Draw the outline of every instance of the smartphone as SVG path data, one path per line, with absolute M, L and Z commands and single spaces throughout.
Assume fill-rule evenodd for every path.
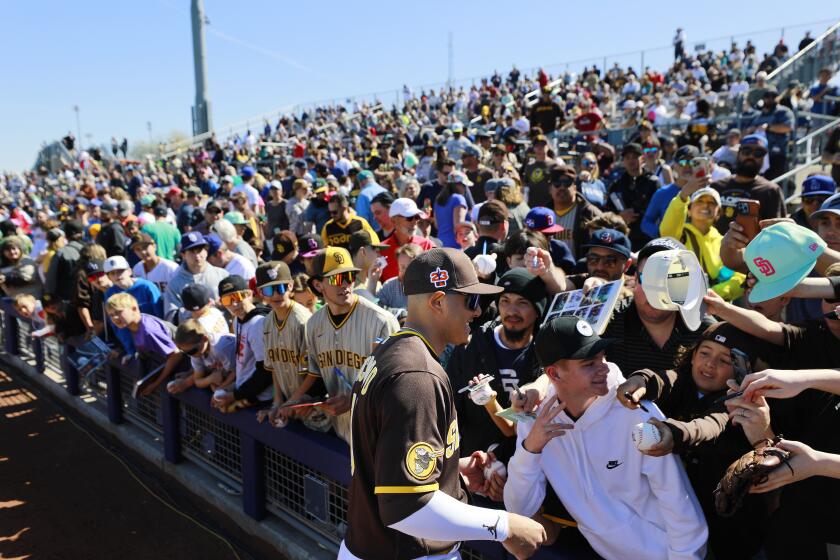
M 694 171 L 695 177 L 700 178 L 704 177 L 710 174 L 711 167 L 709 158 L 701 156 L 700 157 L 696 157 L 691 160 L 691 166 Z
M 388 259 L 387 261 L 387 257 L 383 256 L 378 256 L 374 263 L 374 266 L 384 269 L 387 265 Z
M 742 351 L 736 348 L 731 349 L 731 354 L 733 362 L 734 380 L 740 385 L 745 377 L 751 372 L 751 367 L 749 357 Z
M 756 200 L 744 199 L 736 201 L 735 208 L 735 220 L 744 230 L 744 234 L 751 240 L 757 235 L 760 230 L 759 220 L 760 202 Z

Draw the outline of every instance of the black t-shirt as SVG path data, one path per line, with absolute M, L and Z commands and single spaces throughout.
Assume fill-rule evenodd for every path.
M 457 543 L 422 540 L 388 528 L 392 524 L 404 519 L 425 505 L 434 491 L 441 491 L 463 502 L 468 500 L 461 483 L 458 469 L 460 439 L 452 389 L 448 377 L 427 342 L 413 331 L 403 329 L 383 342 L 364 363 L 361 375 L 353 388 L 351 466 L 353 470 L 348 515 L 349 524 L 345 539 L 346 547 L 358 558 L 410 559 L 446 552 Z
M 723 208 L 720 217 L 714 226 L 724 235 L 728 229 L 730 223 L 734 218 L 734 205 L 738 199 L 751 199 L 759 201 L 760 205 L 759 216 L 761 220 L 787 216 L 783 195 L 779 186 L 761 176 L 756 176 L 753 181 L 746 183 L 737 182 L 734 176 L 716 182 L 710 185 L 719 192 Z
M 836 368 L 840 367 L 840 340 L 827 327 L 824 320 L 810 321 L 801 326 L 782 324 L 784 339 L 784 352 L 780 352 L 772 361 L 771 365 L 776 368 L 785 369 Z
M 541 99 L 532 107 L 530 115 L 531 126 L 538 126 L 547 134 L 556 130 L 558 117 L 562 123 L 565 116 L 563 109 L 555 102 Z
M 710 318 L 704 318 L 697 330 L 692 332 L 685 325 L 678 314 L 670 337 L 662 348 L 655 343 L 646 329 L 639 316 L 633 298 L 627 298 L 618 302 L 612 318 L 604 333 L 603 338 L 617 339 L 617 342 L 606 349 L 606 359 L 616 364 L 624 375 L 646 368 L 658 371 L 672 369 L 680 346 L 689 346 L 699 341 L 702 334 L 713 322 Z
M 523 184 L 528 187 L 528 204 L 531 208 L 539 206 L 552 207 L 553 203 L 550 193 L 548 171 L 549 167 L 554 164 L 554 160 L 548 159 L 541 161 L 534 160 L 530 161 L 521 168 L 521 175 Z
M 468 178 L 474 185 L 469 189 L 472 193 L 473 198 L 476 203 L 484 202 L 486 200 L 485 185 L 487 181 L 493 179 L 493 174 L 490 170 L 483 166 L 479 166 L 478 170 L 466 172 Z

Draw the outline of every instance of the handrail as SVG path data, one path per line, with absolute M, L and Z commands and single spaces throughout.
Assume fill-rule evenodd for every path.
M 840 21 L 838 21 L 824 32 L 818 37 L 804 48 L 791 57 L 786 61 L 770 73 L 767 77 L 768 82 L 780 75 L 785 69 L 789 67 L 795 62 L 800 59 L 822 42 L 822 40 L 840 28 Z
M 840 117 L 835 118 L 835 119 L 819 128 L 796 140 L 795 144 L 799 145 L 800 144 L 809 140 L 816 136 L 820 135 L 833 127 L 840 124 Z
M 773 179 L 774 183 L 779 184 L 789 179 L 791 179 L 797 174 L 809 167 L 821 161 L 821 156 L 815 156 L 797 167 L 788 171 L 785 173 Z M 785 204 L 789 204 L 800 195 L 800 189 L 801 185 L 795 185 L 793 193 L 785 199 Z

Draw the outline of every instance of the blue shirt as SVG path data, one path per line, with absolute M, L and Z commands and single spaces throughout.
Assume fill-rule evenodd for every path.
M 749 126 L 756 127 L 766 124 L 770 126 L 779 124 L 783 124 L 792 127 L 794 123 L 793 112 L 788 108 L 778 104 L 775 109 L 767 113 L 761 112 L 752 118 Z M 772 152 L 785 152 L 790 133 L 781 134 L 767 130 L 766 135 L 768 143 L 768 149 Z
M 379 194 L 386 191 L 386 189 L 376 183 L 372 183 L 362 189 L 358 196 L 355 208 L 356 214 L 371 223 L 375 223 L 373 215 L 370 206 L 372 199 Z
M 825 100 L 822 101 L 816 102 L 815 101 L 810 112 L 827 115 L 832 114 L 835 103 Z M 825 95 L 832 96 L 838 96 L 838 87 L 828 84 L 824 85 L 818 84 L 810 89 L 810 95 L 812 98 L 823 91 L 828 90 Z
M 448 247 L 460 249 L 460 245 L 457 243 L 455 235 L 455 225 L 453 219 L 453 214 L 456 207 L 462 207 L 467 208 L 467 202 L 464 196 L 454 193 L 447 200 L 445 205 L 434 204 L 434 212 L 436 219 L 438 231 L 438 237 L 442 242 L 444 247 Z M 468 219 L 467 215 L 464 219 Z
M 672 199 L 680 192 L 681 188 L 674 183 L 660 188 L 652 195 L 647 209 L 642 220 L 641 227 L 642 232 L 652 238 L 656 238 L 660 237 L 659 226 Z

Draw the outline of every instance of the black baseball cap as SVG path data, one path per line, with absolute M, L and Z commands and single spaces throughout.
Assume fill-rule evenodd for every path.
M 315 256 L 318 250 L 322 249 L 323 247 L 319 236 L 309 234 L 305 234 L 298 239 L 298 249 L 302 258 L 311 258 Z
M 631 143 L 625 144 L 621 151 L 621 158 L 628 154 L 643 155 L 643 149 L 641 145 L 637 143 L 633 142 Z
M 78 220 L 70 220 L 63 223 L 62 227 L 67 237 L 71 238 L 76 235 L 80 234 L 84 232 L 84 225 Z
M 406 270 L 403 282 L 405 295 L 411 295 L 433 293 L 439 291 L 449 291 L 470 294 L 492 295 L 502 292 L 504 288 L 479 282 L 475 269 L 470 259 L 463 252 L 450 248 L 435 248 L 421 254 L 412 261 Z
M 84 270 L 86 277 L 97 276 L 105 273 L 103 260 L 91 260 L 84 264 Z
M 533 304 L 539 316 L 542 316 L 547 302 L 547 293 L 545 284 L 542 279 L 528 272 L 527 269 L 519 267 L 507 271 L 498 281 L 498 285 L 503 289 L 503 293 L 515 294 L 521 296 Z
M 682 243 L 671 237 L 661 237 L 652 240 L 642 247 L 638 254 L 637 262 L 640 262 L 648 258 L 654 254 L 663 251 L 677 249 L 686 250 L 686 247 Z
M 626 258 L 630 258 L 631 254 L 631 244 L 626 235 L 614 229 L 605 228 L 595 231 L 590 238 L 587 244 L 583 244 L 583 248 L 596 247 L 608 249 L 617 252 Z
M 202 308 L 208 304 L 212 298 L 212 293 L 209 288 L 202 284 L 192 283 L 183 288 L 181 294 L 183 306 L 187 311 L 196 311 Z
M 730 323 L 726 322 L 718 322 L 708 327 L 701 336 L 701 341 L 705 340 L 718 343 L 730 349 L 737 349 L 747 354 L 752 365 L 754 365 L 761 352 L 761 341 L 750 335 L 740 330 Z
M 242 277 L 238 275 L 231 275 L 219 281 L 218 292 L 220 296 L 249 289 L 247 281 Z
M 352 256 L 354 254 L 362 247 L 372 247 L 375 249 L 386 249 L 390 246 L 380 243 L 374 243 L 368 231 L 360 230 L 351 234 L 348 244 L 348 250 Z
M 260 265 L 256 270 L 256 287 L 270 286 L 282 284 L 287 284 L 293 281 L 290 270 L 287 264 L 281 261 L 270 261 Z
M 556 317 L 540 328 L 535 340 L 535 351 L 541 366 L 546 367 L 555 363 L 559 360 L 579 360 L 592 358 L 615 342 L 617 339 L 604 339 L 596 334 L 589 323 L 574 316 Z

